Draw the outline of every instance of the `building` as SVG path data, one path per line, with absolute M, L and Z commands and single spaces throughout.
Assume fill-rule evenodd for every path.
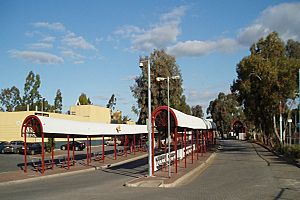
M 29 111 L 7 112 L 0 112 L 0 141 L 24 140 L 21 136 L 21 130 L 22 124 L 25 118 L 30 115 L 36 115 L 45 116 L 53 118 L 64 119 L 76 121 L 91 122 L 97 122 L 109 124 L 111 119 L 110 109 L 103 107 L 92 105 L 80 105 L 76 106 L 72 106 L 70 110 L 70 115 L 66 114 L 53 113 L 49 112 L 33 111 Z M 40 142 L 40 137 L 39 139 L 32 137 L 34 138 L 28 138 L 28 141 L 31 142 L 35 141 Z

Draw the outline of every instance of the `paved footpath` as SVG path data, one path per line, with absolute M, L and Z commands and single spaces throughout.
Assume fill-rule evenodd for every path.
M 200 174 L 190 177 L 188 182 L 183 185 L 173 188 L 125 187 L 122 185 L 136 177 L 141 173 L 145 173 L 147 169 L 147 165 L 127 165 L 105 170 L 99 170 L 68 176 L 54 178 L 20 184 L 6 185 L 0 186 L 0 199 L 20 199 L 24 200 L 63 199 L 124 199 L 136 200 L 171 199 L 180 199 L 184 200 L 195 199 L 256 199 L 300 199 L 300 169 L 293 165 L 287 163 L 258 145 L 246 142 L 234 141 L 221 141 L 222 150 L 218 151 L 212 163 L 203 171 Z
M 288 164 L 284 161 L 275 155 L 259 145 L 246 142 L 234 141 L 221 141 L 222 147 L 223 149 L 219 152 L 214 160 L 214 162 L 202 175 L 194 180 L 191 184 L 185 186 L 185 189 L 191 193 L 198 191 L 193 195 L 198 195 L 203 199 L 300 199 L 300 169 L 296 166 Z

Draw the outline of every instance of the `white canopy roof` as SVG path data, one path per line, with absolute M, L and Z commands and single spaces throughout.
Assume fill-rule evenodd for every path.
M 177 126 L 180 127 L 194 129 L 216 129 L 216 127 L 215 123 L 204 119 L 189 115 L 172 108 L 170 108 L 170 112 L 172 112 L 174 113 L 177 120 Z M 158 108 L 158 110 L 160 109 L 167 110 L 167 106 L 162 106 Z
M 41 123 L 44 133 L 52 134 L 79 135 L 93 136 L 108 135 L 119 135 L 132 134 L 147 133 L 147 125 L 138 125 L 116 124 L 105 124 L 101 123 L 83 122 L 69 120 L 40 116 L 33 116 L 39 119 Z

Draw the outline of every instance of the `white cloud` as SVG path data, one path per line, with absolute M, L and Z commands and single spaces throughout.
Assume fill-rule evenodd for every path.
M 74 50 L 62 50 L 61 53 L 64 56 L 62 57 L 69 58 L 73 61 L 74 64 L 83 64 L 85 61 L 84 60 L 86 57 L 73 51 Z
M 270 7 L 264 10 L 259 17 L 255 20 L 253 24 L 247 27 L 240 30 L 237 39 L 239 43 L 243 45 L 248 46 L 255 42 L 260 38 L 265 36 L 271 32 L 274 31 L 278 32 L 280 36 L 285 40 L 289 39 L 300 40 L 300 3 L 284 3 L 274 6 Z
M 52 36 L 49 36 L 45 37 L 40 41 L 45 42 L 54 42 L 56 38 L 57 37 Z
M 61 31 L 65 31 L 66 29 L 63 24 L 58 22 L 54 23 L 42 22 L 35 22 L 37 23 L 33 23 L 33 26 L 37 28 L 46 28 L 50 30 Z
M 177 41 L 177 37 L 181 32 L 180 27 L 181 19 L 184 15 L 186 11 L 187 7 L 183 6 L 180 6 L 165 14 L 161 16 L 159 23 L 155 24 L 148 29 L 143 29 L 136 26 L 127 25 L 114 32 L 115 35 L 131 39 L 132 49 L 137 50 L 148 51 L 152 50 L 156 48 L 164 48 L 168 45 L 173 43 Z
M 91 50 L 97 50 L 92 44 L 87 42 L 82 36 L 76 36 L 76 34 L 71 32 L 70 31 L 67 35 L 66 34 L 62 40 L 63 43 L 70 47 L 78 49 Z
M 237 47 L 237 43 L 235 40 L 231 39 L 219 39 L 221 40 L 213 41 L 200 41 L 196 40 L 192 41 L 179 42 L 176 44 L 167 48 L 167 52 L 173 55 L 178 56 L 200 56 L 214 52 L 230 52 L 234 51 Z
M 10 50 L 9 53 L 13 58 L 20 58 L 30 62 L 41 64 L 59 64 L 64 62 L 63 58 L 56 56 L 56 55 L 44 52 L 30 51 L 24 51 L 14 50 Z
M 34 43 L 27 46 L 31 49 L 48 49 L 53 48 L 53 45 L 49 43 Z

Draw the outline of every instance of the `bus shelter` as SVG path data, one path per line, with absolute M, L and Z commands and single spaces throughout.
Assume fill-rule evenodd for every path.
M 82 122 L 48 117 L 42 116 L 30 115 L 25 118 L 22 124 L 21 135 L 24 139 L 24 172 L 27 173 L 27 154 L 26 139 L 27 135 L 36 135 L 34 136 L 42 138 L 42 150 L 41 169 L 41 173 L 44 174 L 45 168 L 45 149 L 44 138 L 67 138 L 67 148 L 68 152 L 67 159 L 67 166 L 70 170 L 70 138 L 72 138 L 74 143 L 74 138 L 86 138 L 88 142 L 86 146 L 87 152 L 87 166 L 91 161 L 91 137 L 102 137 L 102 160 L 104 161 L 105 157 L 104 140 L 104 136 L 114 137 L 114 159 L 117 159 L 116 144 L 116 136 L 125 136 L 124 149 L 124 153 L 128 154 L 127 153 L 127 147 L 128 143 L 127 136 L 132 134 L 133 138 L 133 150 L 135 153 L 136 141 L 136 134 L 142 134 L 147 133 L 147 125 L 138 125 L 116 124 L 109 124 L 86 122 Z M 52 160 L 51 164 L 52 170 L 54 165 L 54 145 L 51 149 Z M 73 160 L 74 158 L 74 145 L 73 147 Z
M 193 164 L 194 158 L 198 159 L 200 152 L 203 157 L 203 153 L 207 153 L 206 152 L 207 145 L 214 145 L 215 143 L 216 126 L 214 122 L 201 118 L 189 115 L 172 108 L 168 108 L 167 106 L 160 106 L 153 111 L 152 116 L 152 135 L 152 173 L 153 173 L 163 166 L 165 166 L 171 163 L 175 165 L 175 173 L 177 173 L 178 167 L 178 161 L 184 159 L 184 163 L 185 169 L 187 166 L 187 156 L 191 154 L 191 159 Z M 167 141 L 168 135 L 168 109 L 170 113 L 170 129 L 171 141 L 172 145 L 170 151 L 170 156 L 168 153 Z M 159 151 L 162 145 L 165 152 Z M 154 145 L 155 137 L 157 142 Z M 171 162 L 169 162 L 169 158 Z

